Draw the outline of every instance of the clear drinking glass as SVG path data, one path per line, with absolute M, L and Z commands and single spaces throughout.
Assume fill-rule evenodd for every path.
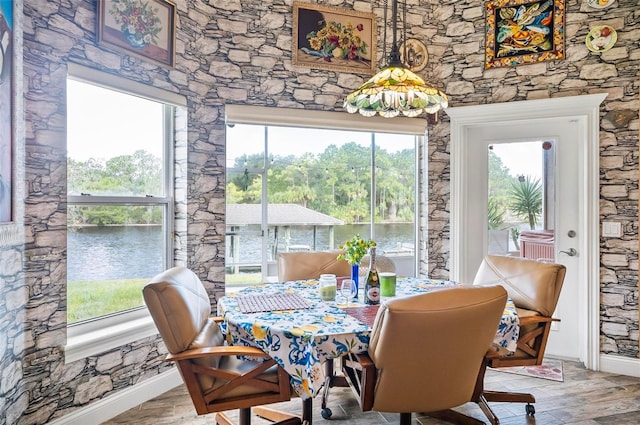
M 356 285 L 354 279 L 344 279 L 341 284 L 340 291 L 342 296 L 345 300 L 346 306 L 349 307 L 350 301 L 356 294 Z

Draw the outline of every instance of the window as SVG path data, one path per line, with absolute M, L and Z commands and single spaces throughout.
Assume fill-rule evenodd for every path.
M 68 325 L 137 309 L 143 306 L 142 287 L 152 277 L 171 265 L 170 245 L 172 206 L 171 151 L 173 106 L 85 80 L 70 77 L 67 88 L 68 173 L 67 258 L 67 303 Z
M 417 206 L 416 197 L 416 154 L 424 129 L 408 133 L 393 126 L 380 126 L 371 130 L 374 121 L 354 126 L 353 115 L 304 111 L 303 124 L 282 122 L 281 118 L 269 119 L 267 107 L 252 116 L 261 118 L 262 123 L 251 123 L 251 119 L 234 121 L 234 109 L 227 108 L 228 123 L 226 136 L 227 180 L 226 287 L 277 280 L 277 253 L 290 251 L 337 249 L 339 245 L 356 233 L 376 240 L 379 254 L 391 257 L 402 275 L 415 275 L 416 265 Z M 325 121 L 309 118 L 313 114 L 330 115 L 331 119 Z
M 538 259 L 554 260 L 554 228 L 555 190 L 554 186 L 555 156 L 555 142 L 551 140 L 541 141 L 515 141 L 503 140 L 488 145 L 488 193 L 487 202 L 488 238 L 487 253 L 495 255 L 507 255 Z

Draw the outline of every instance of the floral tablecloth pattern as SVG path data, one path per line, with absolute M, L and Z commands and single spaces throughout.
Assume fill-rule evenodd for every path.
M 348 352 L 358 353 L 367 351 L 371 328 L 348 314 L 339 307 L 344 305 L 337 302 L 322 301 L 319 292 L 317 280 L 302 280 L 279 283 L 268 283 L 245 288 L 234 294 L 221 298 L 218 302 L 218 314 L 224 317 L 228 343 L 233 344 L 258 347 L 267 353 L 281 365 L 290 375 L 293 388 L 301 397 L 313 397 L 318 393 L 324 381 L 323 361 L 333 358 L 337 358 Z M 298 293 L 312 305 L 312 309 L 279 311 L 259 313 L 241 313 L 236 298 L 243 295 L 272 294 L 277 293 Z M 519 328 L 514 304 L 508 300 L 494 343 L 511 351 L 515 351 Z M 432 291 L 457 284 L 453 282 L 413 278 L 398 279 L 396 296 L 404 296 Z M 364 304 L 352 302 L 351 306 Z

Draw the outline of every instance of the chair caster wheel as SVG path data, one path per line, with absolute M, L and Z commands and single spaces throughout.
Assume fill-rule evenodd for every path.
M 525 407 L 526 412 L 527 416 L 534 416 L 535 414 L 535 409 L 534 405 L 530 404 L 527 404 Z
M 332 412 L 330 408 L 323 408 L 325 409 L 321 409 L 321 414 L 322 418 L 328 420 L 331 418 L 332 414 Z

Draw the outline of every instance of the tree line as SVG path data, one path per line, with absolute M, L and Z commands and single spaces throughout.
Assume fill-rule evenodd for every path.
M 270 157 L 267 172 L 268 203 L 294 203 L 351 223 L 368 222 L 371 193 L 371 150 L 352 142 L 339 147 L 332 145 L 319 154 L 306 153 L 300 156 L 289 155 Z M 141 149 L 131 155 L 122 155 L 106 160 L 90 159 L 83 161 L 68 159 L 68 191 L 69 195 L 114 196 L 162 196 L 162 160 Z M 490 190 L 488 207 L 489 229 L 517 228 L 515 222 L 525 222 L 533 230 L 542 216 L 543 187 L 539 179 L 533 179 L 529 176 L 513 177 L 497 155 L 489 150 L 489 184 Z M 375 214 L 377 220 L 392 222 L 414 221 L 415 205 L 415 153 L 413 148 L 392 152 L 376 147 L 375 158 L 376 195 Z M 76 205 L 69 208 L 69 224 L 74 225 L 145 224 L 160 224 L 163 217 L 159 207 L 135 206 L 88 206 Z M 265 159 L 260 153 L 237 159 L 227 174 L 226 195 L 227 203 L 260 203 Z
M 371 149 L 351 142 L 340 146 L 332 145 L 319 154 L 306 153 L 300 156 L 289 155 L 270 157 L 266 173 L 268 190 L 267 197 L 269 203 L 294 203 L 351 223 L 365 222 L 370 220 L 371 178 Z M 375 156 L 375 176 L 376 180 L 375 215 L 377 220 L 393 222 L 413 221 L 415 205 L 415 153 L 413 148 L 392 152 L 376 147 Z M 241 158 L 236 158 L 231 173 L 228 170 L 226 192 L 227 203 L 260 203 L 265 159 L 261 153 Z
M 85 161 L 80 161 L 69 158 L 67 164 L 68 195 L 101 196 L 162 196 L 162 188 L 163 176 L 161 159 L 143 150 L 139 150 L 130 155 L 122 155 L 106 160 L 91 158 Z M 162 209 L 156 206 L 126 205 L 70 205 L 68 209 L 68 224 L 72 226 L 87 225 L 148 224 L 162 224 Z

